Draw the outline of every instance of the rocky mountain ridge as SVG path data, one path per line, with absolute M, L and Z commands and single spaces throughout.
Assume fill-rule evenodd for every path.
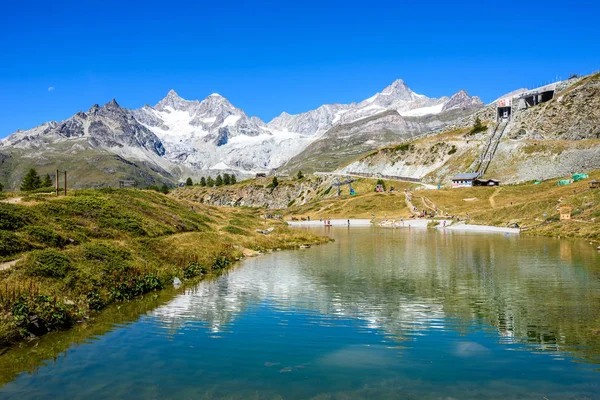
M 15 166 L 21 160 L 31 166 L 70 164 L 87 163 L 91 154 L 114 154 L 118 158 L 145 169 L 139 173 L 147 179 L 157 174 L 169 182 L 184 179 L 189 175 L 195 178 L 227 172 L 243 176 L 280 167 L 305 151 L 311 144 L 320 141 L 316 146 L 323 148 L 324 141 L 334 143 L 344 152 L 345 143 L 357 147 L 349 153 L 365 151 L 389 142 L 397 141 L 399 136 L 410 136 L 437 126 L 448 124 L 448 120 L 420 123 L 424 115 L 444 115 L 443 106 L 455 103 L 464 110 L 480 107 L 478 98 L 460 92 L 450 98 L 432 99 L 414 92 L 400 79 L 381 92 L 359 103 L 324 105 L 314 110 L 293 116 L 285 113 L 266 124 L 257 117 L 250 117 L 223 97 L 215 93 L 200 101 L 182 99 L 173 89 L 154 106 L 146 105 L 138 109 L 129 110 L 122 107 L 114 100 L 102 106 L 94 105 L 86 112 L 80 112 L 62 122 L 52 121 L 26 131 L 19 131 L 0 141 L 0 151 L 11 158 Z M 19 177 L 8 171 L 6 182 L 17 182 Z M 111 173 L 114 168 L 103 169 L 99 164 L 99 174 Z M 52 158 L 61 153 L 66 155 L 64 160 Z M 120 179 L 136 179 L 136 176 L 121 176 Z M 78 182 L 85 187 L 90 182 Z

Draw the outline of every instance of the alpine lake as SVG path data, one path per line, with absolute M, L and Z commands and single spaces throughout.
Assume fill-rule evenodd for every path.
M 91 322 L 77 325 L 69 331 L 52 333 L 30 343 L 17 346 L 0 355 L 0 398 L 5 399 L 363 399 L 600 399 L 600 253 L 587 242 L 515 235 L 449 232 L 442 229 L 311 228 L 336 239 L 331 244 L 293 251 L 277 252 L 241 261 L 223 274 L 177 289 L 169 289 L 110 307 Z

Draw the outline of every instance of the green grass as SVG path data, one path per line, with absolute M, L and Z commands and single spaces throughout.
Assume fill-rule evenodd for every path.
M 240 258 L 245 247 L 260 250 L 297 247 L 305 243 L 321 243 L 329 240 L 299 230 L 291 231 L 278 221 L 267 221 L 277 229 L 269 236 L 257 234 L 254 229 L 265 228 L 257 210 L 221 208 L 189 203 L 152 191 L 103 189 L 95 190 L 77 190 L 65 197 L 48 197 L 38 200 L 32 199 L 16 204 L 0 203 L 0 262 L 16 261 L 16 265 L 0 271 L 0 345 L 11 343 L 32 335 L 40 335 L 49 330 L 64 329 L 112 303 L 129 299 L 170 285 L 174 277 L 193 278 L 221 270 Z

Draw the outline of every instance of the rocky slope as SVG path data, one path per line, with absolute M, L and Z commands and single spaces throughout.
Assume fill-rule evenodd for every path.
M 505 183 L 513 183 L 537 179 L 547 179 L 600 168 L 600 79 L 600 75 L 594 75 L 579 81 L 561 84 L 554 99 L 527 109 L 516 111 L 507 127 L 485 176 L 499 178 Z M 429 134 L 416 140 L 408 140 L 403 144 L 384 148 L 351 163 L 338 170 L 343 173 L 351 172 L 420 178 L 429 183 L 448 185 L 451 177 L 457 173 L 470 171 L 472 164 L 482 151 L 495 127 L 495 103 L 450 125 L 455 130 L 434 134 Z M 476 116 L 489 123 L 487 132 L 475 135 L 467 134 Z
M 256 179 L 230 186 L 224 186 L 212 188 L 196 186 L 179 188 L 170 195 L 177 198 L 211 205 L 235 207 L 241 206 L 254 207 L 264 207 L 270 209 L 283 209 L 293 204 L 302 205 L 316 199 L 334 196 L 335 190 L 326 191 L 334 183 L 334 178 L 321 176 L 308 176 L 303 179 L 284 180 L 280 179 L 280 184 L 274 188 L 269 186 L 273 179 L 268 178 Z

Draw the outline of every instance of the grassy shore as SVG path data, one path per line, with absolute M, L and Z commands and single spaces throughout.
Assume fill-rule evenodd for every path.
M 537 184 L 533 182 L 496 187 L 448 188 L 429 190 L 418 190 L 418 184 L 400 182 L 386 181 L 387 187 L 394 186 L 396 191 L 392 193 L 374 193 L 375 180 L 362 179 L 357 186 L 357 195 L 352 196 L 344 194 L 338 198 L 327 198 L 285 210 L 286 219 L 293 215 L 298 218 L 309 216 L 313 219 L 324 218 L 370 218 L 375 215 L 376 220 L 409 218 L 411 214 L 405 200 L 404 188 L 410 191 L 412 204 L 420 210 L 432 211 L 437 210 L 439 214 L 456 216 L 473 224 L 505 227 L 517 223 L 526 233 L 556 237 L 571 237 L 589 240 L 595 243 L 600 243 L 600 189 L 589 189 L 589 181 L 593 179 L 600 180 L 600 170 L 589 173 L 590 178 L 564 186 L 557 185 L 559 179 L 548 180 Z M 559 207 L 564 205 L 573 207 L 572 219 L 568 221 L 560 221 Z
M 267 221 L 275 230 L 268 236 L 254 230 L 265 227 L 256 210 L 211 207 L 179 200 L 152 191 L 101 189 L 72 191 L 67 197 L 55 197 L 41 194 L 0 202 L 0 345 L 6 345 L 27 338 L 41 335 L 52 330 L 65 329 L 93 315 L 111 303 L 128 300 L 136 296 L 171 285 L 175 276 L 182 280 L 195 279 L 224 269 L 248 252 L 295 248 L 305 243 L 318 244 L 330 240 L 303 231 L 290 229 L 281 222 Z

